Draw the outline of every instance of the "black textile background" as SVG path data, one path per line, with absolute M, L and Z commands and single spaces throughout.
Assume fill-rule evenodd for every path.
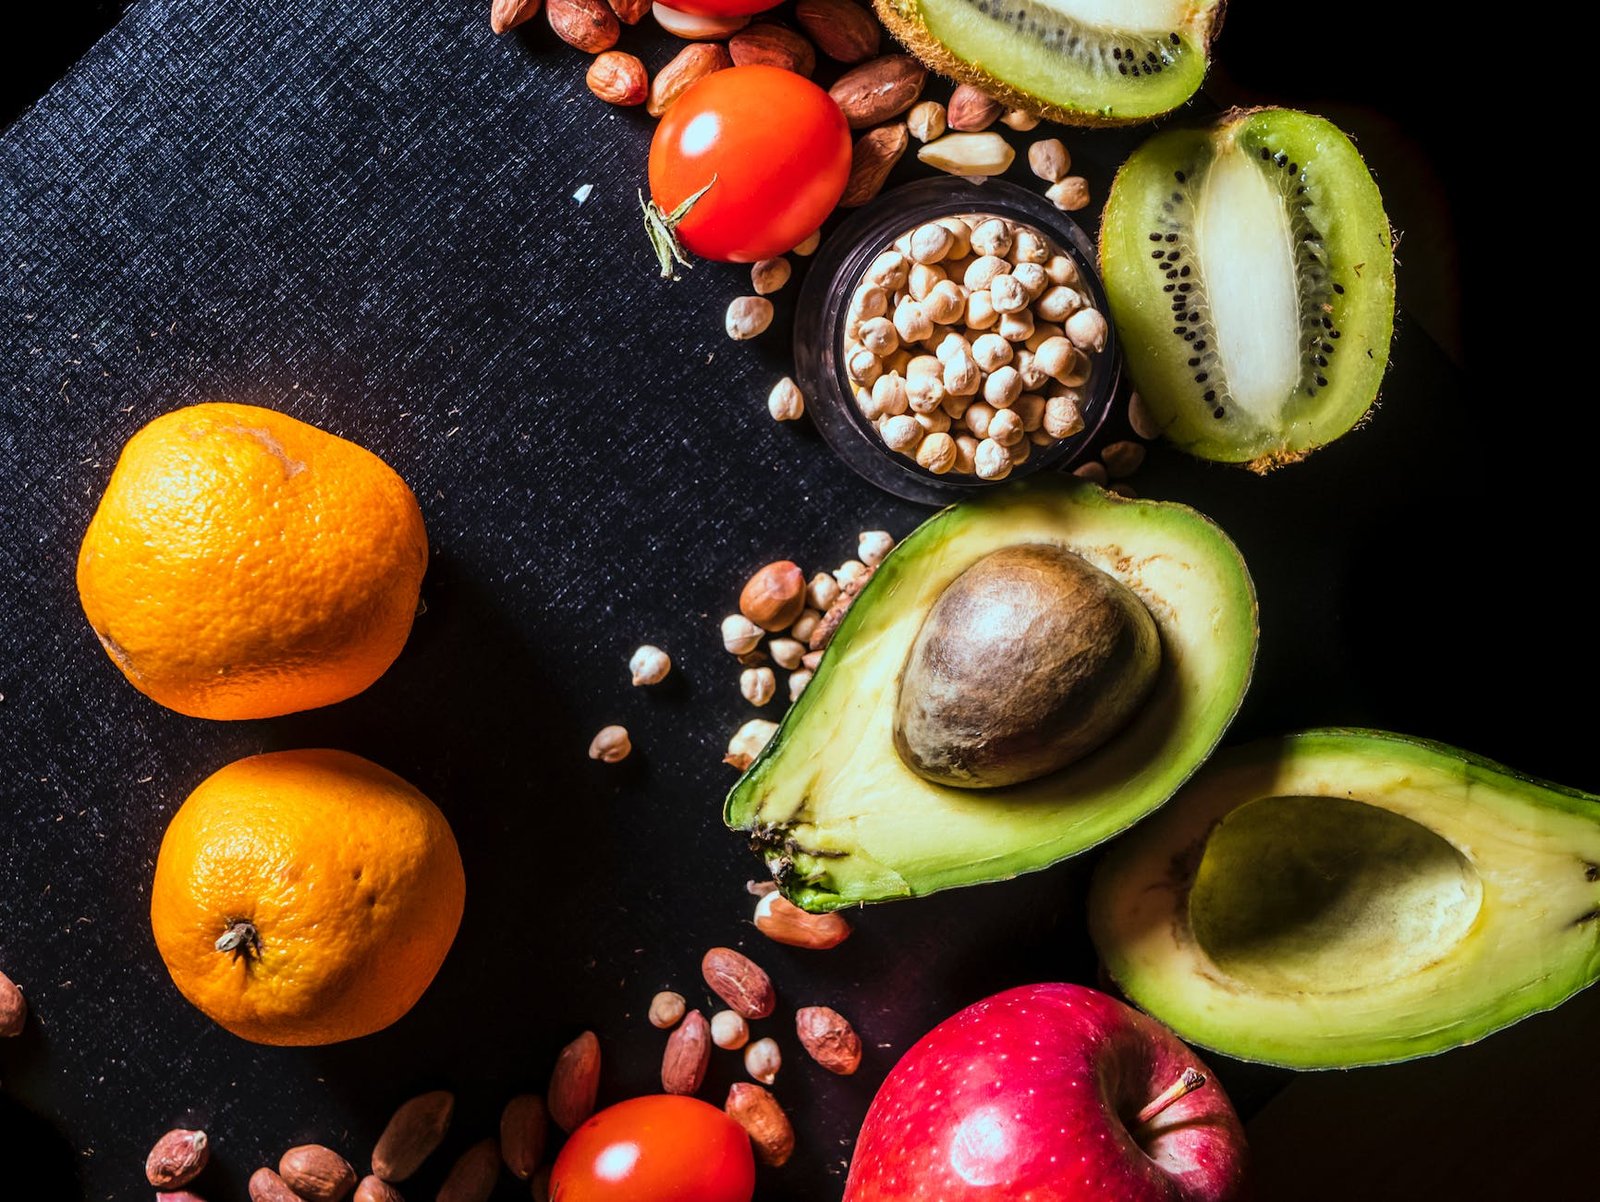
M 792 1053 L 777 1088 L 802 1132 L 796 1161 L 759 1188 L 769 1202 L 836 1197 L 851 1139 L 878 1080 L 914 1037 L 960 1005 L 1024 979 L 1095 979 L 1080 915 L 1084 864 L 858 916 L 856 938 L 825 957 L 782 950 L 752 933 L 742 884 L 758 865 L 719 823 L 726 735 L 748 715 L 715 628 L 749 570 L 778 555 L 826 568 L 848 555 L 861 528 L 906 532 L 923 513 L 848 477 L 807 429 L 770 423 L 762 399 L 785 367 L 789 288 L 774 333 L 754 345 L 727 341 L 721 312 L 745 284 L 742 270 L 702 265 L 674 287 L 655 282 L 635 211 L 650 123 L 596 103 L 581 87 L 582 62 L 542 28 L 496 40 L 476 3 L 349 6 L 314 0 L 244 8 L 143 0 L 0 143 L 0 965 L 26 987 L 37 1016 L 22 1039 L 0 1046 L 0 1147 L 42 1158 L 51 1182 L 30 1197 L 143 1197 L 141 1164 L 152 1137 L 179 1120 L 209 1128 L 218 1161 L 201 1184 L 211 1198 L 238 1197 L 249 1171 L 290 1144 L 315 1138 L 363 1159 L 390 1107 L 412 1091 L 445 1083 L 462 1099 L 452 1139 L 413 1193 L 422 1198 L 455 1153 L 489 1129 L 506 1095 L 542 1085 L 556 1048 L 587 1025 L 602 1036 L 607 1100 L 653 1088 L 661 1040 L 642 1018 L 654 991 L 673 986 L 705 1004 L 695 966 L 710 943 L 749 947 L 775 975 L 784 1007 L 828 1001 L 855 1018 L 870 1051 L 859 1077 L 836 1080 Z M 1233 738 L 1313 724 L 1366 723 L 1442 738 L 1585 788 L 1600 786 L 1579 720 L 1551 691 L 1594 672 L 1593 642 L 1565 634 L 1579 599 L 1540 586 L 1581 520 L 1550 497 L 1550 447 L 1532 467 L 1428 338 L 1403 319 L 1385 402 L 1368 429 L 1267 481 L 1154 452 L 1139 489 L 1199 506 L 1235 536 L 1258 580 L 1264 625 L 1259 672 Z M 433 549 L 423 615 L 400 662 L 369 692 L 336 708 L 265 722 L 214 725 L 163 711 L 132 690 L 107 662 L 80 615 L 72 579 L 76 545 L 123 441 L 159 411 L 215 397 L 274 405 L 369 446 L 404 474 L 422 501 Z M 469 873 L 466 923 L 440 978 L 411 1015 L 382 1035 L 333 1048 L 297 1052 L 241 1044 L 182 1003 L 155 953 L 144 910 L 164 821 L 199 779 L 238 755 L 303 744 L 347 747 L 397 770 L 438 801 L 455 826 Z M 1138 133 L 1071 134 L 1067 138 L 1098 199 Z M 679 666 L 670 687 L 648 693 L 627 686 L 626 655 L 647 639 L 670 649 Z M 629 724 L 639 752 L 619 769 L 586 761 L 589 734 L 611 720 Z M 1228 1064 L 1221 1075 L 1249 1111 L 1281 1078 Z M 630 31 L 653 68 L 671 55 L 666 38 Z M 737 1058 L 718 1055 L 708 1098 L 737 1076 Z

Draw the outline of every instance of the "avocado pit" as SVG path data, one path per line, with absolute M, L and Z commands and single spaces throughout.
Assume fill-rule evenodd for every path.
M 895 748 L 908 768 L 929 781 L 965 788 L 995 788 L 1035 779 L 1070 765 L 1100 747 L 1128 723 L 1153 689 L 1161 662 L 1160 636 L 1148 609 L 1128 587 L 1065 548 L 1050 543 L 1006 546 L 981 558 L 949 585 L 930 609 L 912 645 L 899 681 L 894 730 Z

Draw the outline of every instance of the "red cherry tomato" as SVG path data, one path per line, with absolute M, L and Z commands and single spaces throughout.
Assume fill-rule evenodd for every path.
M 748 263 L 784 253 L 813 233 L 838 203 L 849 174 L 852 148 L 847 123 L 836 103 L 821 88 L 797 74 L 770 66 L 748 65 L 718 71 L 696 83 L 669 108 L 655 132 L 649 159 L 649 179 L 654 202 L 666 213 L 716 179 L 677 227 L 686 249 L 708 259 Z
M 724 17 L 751 15 L 774 7 L 781 0 L 674 0 L 664 6 L 680 12 L 703 16 Z
M 630 1099 L 597 1113 L 572 1133 L 553 1167 L 550 1185 L 552 1202 L 752 1202 L 756 1172 L 750 1140 L 742 1128 L 717 1108 L 688 1096 L 660 1095 Z

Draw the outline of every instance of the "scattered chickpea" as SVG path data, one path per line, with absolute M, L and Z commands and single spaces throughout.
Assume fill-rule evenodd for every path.
M 887 531 L 877 530 L 861 532 L 858 537 L 858 559 L 869 567 L 875 567 L 882 562 L 894 545 L 894 538 Z
M 784 377 L 773 388 L 769 394 L 767 405 L 769 413 L 773 419 L 780 422 L 797 420 L 805 413 L 804 395 L 791 377 Z
M 925 143 L 941 136 L 946 132 L 947 119 L 945 106 L 940 101 L 921 101 L 909 111 L 906 119 L 909 133 L 920 142 Z
M 728 336 L 736 340 L 745 340 L 756 337 L 768 328 L 774 315 L 772 302 L 761 296 L 740 296 L 730 303 L 726 314 L 725 325 Z
M 778 729 L 776 723 L 763 719 L 751 719 L 739 727 L 728 744 L 725 760 L 742 771 L 750 765 Z
M 792 269 L 788 259 L 782 256 L 761 260 L 752 265 L 751 272 L 752 287 L 757 294 L 764 296 L 781 290 L 791 278 Z
M 1071 165 L 1071 156 L 1062 142 L 1054 137 L 1033 142 L 1028 149 L 1028 159 L 1030 168 L 1037 177 L 1053 184 L 1068 176 Z
M 839 596 L 840 590 L 838 583 L 830 573 L 817 572 L 807 584 L 807 605 L 820 615 L 830 609 Z
M 764 706 L 770 702 L 775 693 L 776 685 L 774 673 L 771 668 L 765 666 L 745 669 L 740 676 L 740 690 L 743 697 L 753 706 Z
M 821 235 L 820 230 L 814 232 L 793 248 L 793 253 L 804 257 L 814 253 L 820 244 Z
M 808 669 L 801 669 L 791 673 L 788 678 L 788 690 L 791 704 L 797 701 L 802 693 L 813 677 L 814 673 Z
M 1082 464 L 1073 469 L 1073 475 L 1104 487 L 1109 479 L 1107 471 L 1103 464 L 1095 461 L 1090 461 Z
M 802 644 L 808 644 L 810 638 L 821 618 L 821 614 L 815 609 L 807 607 L 789 630 L 792 639 Z
M 656 994 L 652 1000 L 648 1012 L 648 1019 L 655 1028 L 666 1030 L 676 1026 L 686 1012 L 686 1000 L 682 995 L 671 991 L 663 991 Z
M 858 559 L 846 559 L 833 574 L 836 581 L 842 590 L 853 584 L 863 581 L 869 573 L 865 564 Z
M 1046 197 L 1059 208 L 1065 211 L 1076 211 L 1085 208 L 1090 202 L 1090 195 L 1086 179 L 1080 176 L 1068 176 L 1053 184 L 1046 192 Z
M 1154 439 L 1161 435 L 1162 428 L 1139 393 L 1135 392 L 1129 395 L 1128 416 L 1130 425 L 1134 433 L 1141 438 Z
M 754 1079 L 766 1085 L 773 1084 L 781 1067 L 782 1059 L 781 1051 L 776 1041 L 771 1038 L 764 1038 L 747 1045 L 744 1054 L 744 1062 L 747 1073 Z
M 672 663 L 668 654 L 658 647 L 649 644 L 639 646 L 630 659 L 629 666 L 632 684 L 636 686 L 654 685 L 664 680 L 671 670 Z
M 1120 479 L 1134 474 L 1144 462 L 1146 452 L 1144 447 L 1136 442 L 1124 440 L 1108 444 L 1102 449 L 1101 457 L 1110 479 Z
M 1000 117 L 1001 122 L 1011 129 L 1018 132 L 1029 132 L 1038 126 L 1040 119 L 1037 115 L 1022 109 L 1010 109 Z
M 724 647 L 730 654 L 743 655 L 755 650 L 759 645 L 764 633 L 761 628 L 741 614 L 730 614 L 721 621 L 721 633 Z
M 608 725 L 600 730 L 594 737 L 588 749 L 589 758 L 606 763 L 617 763 L 627 758 L 632 749 L 630 737 L 626 728 L 620 725 Z
M 710 1029 L 712 1041 L 717 1047 L 727 1050 L 737 1050 L 745 1047 L 749 1040 L 749 1030 L 747 1021 L 735 1011 L 725 1009 L 717 1012 L 710 1021 Z

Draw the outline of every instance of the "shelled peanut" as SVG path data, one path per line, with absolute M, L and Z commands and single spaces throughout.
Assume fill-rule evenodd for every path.
M 1088 385 L 1107 337 L 1107 321 L 1085 294 L 1077 262 L 1037 229 L 996 215 L 955 214 L 909 229 L 871 261 L 848 304 L 841 356 L 861 413 L 891 450 L 914 460 L 927 471 L 1002 479 L 1034 452 L 1081 432 Z

